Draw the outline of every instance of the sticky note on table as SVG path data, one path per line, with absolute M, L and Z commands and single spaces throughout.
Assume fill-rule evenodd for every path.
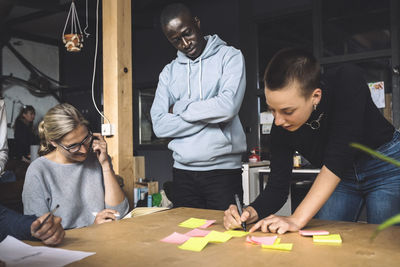
M 265 249 L 280 250 L 287 251 L 291 251 L 293 246 L 293 244 L 291 243 L 279 243 L 281 244 L 266 245 L 262 244 L 261 247 Z
M 197 229 L 194 229 L 184 234 L 187 236 L 192 237 L 203 237 L 209 234 L 212 231 L 203 230 L 199 229 L 195 228 Z
M 232 236 L 228 234 L 221 232 L 215 231 L 211 231 L 208 235 L 203 238 L 207 239 L 209 242 L 213 242 L 220 243 L 227 242 L 228 240 L 232 238 Z
M 249 234 L 249 232 L 242 231 L 238 230 L 231 230 L 223 232 L 230 235 L 233 237 L 241 237 L 245 236 Z
M 259 244 L 269 245 L 273 245 L 275 242 L 277 238 L 277 236 L 258 237 L 255 236 L 248 236 L 246 240 L 248 242 L 254 244 L 261 245 Z
M 179 224 L 179 226 L 189 228 L 197 228 L 203 225 L 208 221 L 204 219 L 193 218 L 189 218 L 191 219 L 186 220 L 183 222 Z
M 276 244 L 280 244 L 281 238 L 276 238 L 275 243 L 274 241 L 274 246 Z
M 189 239 L 190 239 L 190 236 L 189 236 L 175 232 L 174 233 L 168 236 L 161 240 L 163 242 L 175 244 L 181 244 L 185 242 Z
M 212 225 L 212 224 L 216 222 L 216 220 L 206 220 L 206 222 L 202 225 L 198 227 L 204 229 L 205 229 Z
M 199 252 L 207 245 L 208 241 L 208 240 L 202 237 L 192 237 L 184 243 L 181 245 L 177 247 L 184 250 L 186 250 Z
M 313 236 L 313 242 L 316 243 L 329 243 L 338 244 L 342 243 L 342 240 L 340 235 L 338 234 L 330 234 L 332 235 Z
M 324 230 L 300 230 L 299 233 L 300 235 L 305 236 L 324 235 L 329 235 L 329 232 Z

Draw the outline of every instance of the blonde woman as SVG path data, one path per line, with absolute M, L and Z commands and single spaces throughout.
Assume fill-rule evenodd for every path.
M 128 212 L 129 206 L 128 202 L 116 179 L 107 151 L 107 145 L 103 137 L 97 133 L 91 133 L 88 127 L 88 123 L 79 112 L 71 104 L 59 104 L 48 111 L 43 120 L 39 125 L 39 134 L 41 141 L 41 146 L 39 152 L 40 157 L 29 166 L 26 176 L 22 195 L 25 214 L 38 216 L 51 210 L 58 204 L 60 205 L 55 214 L 62 218 L 62 224 L 65 229 L 83 227 L 94 223 L 99 224 L 120 218 Z

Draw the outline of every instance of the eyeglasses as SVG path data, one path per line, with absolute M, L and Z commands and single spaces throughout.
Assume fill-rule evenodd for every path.
M 82 141 L 82 142 L 74 144 L 68 146 L 64 146 L 64 145 L 60 143 L 56 143 L 60 146 L 67 151 L 71 153 L 75 153 L 79 151 L 82 145 L 90 145 L 93 139 L 93 135 L 91 131 L 90 130 L 88 134 Z

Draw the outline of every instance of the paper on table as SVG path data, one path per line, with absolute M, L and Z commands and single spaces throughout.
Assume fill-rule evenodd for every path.
M 273 245 L 277 238 L 277 236 L 258 237 L 254 236 L 248 236 L 246 239 L 247 242 L 254 244 L 261 245 L 259 244 L 269 245 Z
M 175 244 L 181 244 L 187 241 L 187 240 L 191 237 L 184 234 L 179 234 L 181 233 L 174 232 L 174 233 L 168 236 L 161 240 L 163 242 Z
M 208 241 L 206 238 L 200 237 L 192 237 L 183 244 L 177 247 L 184 250 L 187 250 L 199 252 L 207 245 Z
M 330 234 L 332 235 L 318 236 L 313 236 L 313 242 L 318 243 L 334 243 L 339 244 L 337 243 L 342 243 L 342 240 L 340 235 L 338 234 Z
M 189 228 L 197 228 L 203 225 L 208 221 L 204 219 L 193 218 L 189 218 L 191 219 L 186 220 L 183 222 L 179 224 L 179 226 Z
M 135 208 L 123 217 L 123 219 L 125 219 L 137 217 L 150 214 L 161 211 L 167 210 L 170 208 L 162 207 L 138 207 L 136 208 Z
M 198 227 L 204 229 L 205 229 L 212 225 L 212 224 L 216 222 L 216 220 L 208 220 L 202 225 Z
M 5 262 L 7 266 L 33 266 L 48 267 L 63 266 L 95 254 L 95 252 L 85 252 L 68 250 L 41 246 L 30 246 L 8 235 L 0 244 L 0 259 Z
M 209 242 L 213 242 L 220 243 L 227 242 L 228 240 L 232 238 L 232 236 L 228 234 L 221 232 L 216 231 L 212 231 L 205 237 L 203 237 L 209 241 Z
M 195 228 L 197 229 L 194 229 L 184 234 L 187 236 L 192 237 L 203 237 L 209 234 L 211 232 L 206 230 L 202 230 Z
M 268 245 L 262 244 L 261 247 L 265 249 L 281 250 L 288 251 L 292 250 L 293 244 L 291 243 L 281 243 L 279 244 Z
M 329 232 L 324 230 L 300 230 L 299 233 L 300 234 L 303 236 L 307 236 L 322 235 L 329 235 Z
M 230 230 L 223 232 L 230 235 L 233 237 L 241 237 L 245 236 L 249 234 L 249 232 L 242 231 L 238 230 Z

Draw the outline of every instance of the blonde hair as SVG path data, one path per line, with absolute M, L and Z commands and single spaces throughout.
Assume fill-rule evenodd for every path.
M 59 104 L 52 108 L 48 111 L 39 125 L 38 128 L 40 140 L 40 144 L 39 155 L 42 156 L 48 154 L 56 148 L 49 142 L 52 141 L 56 142 L 62 139 L 65 135 L 69 133 L 75 129 L 80 125 L 88 126 L 90 124 L 88 122 L 76 108 L 69 104 L 63 103 L 64 104 Z

